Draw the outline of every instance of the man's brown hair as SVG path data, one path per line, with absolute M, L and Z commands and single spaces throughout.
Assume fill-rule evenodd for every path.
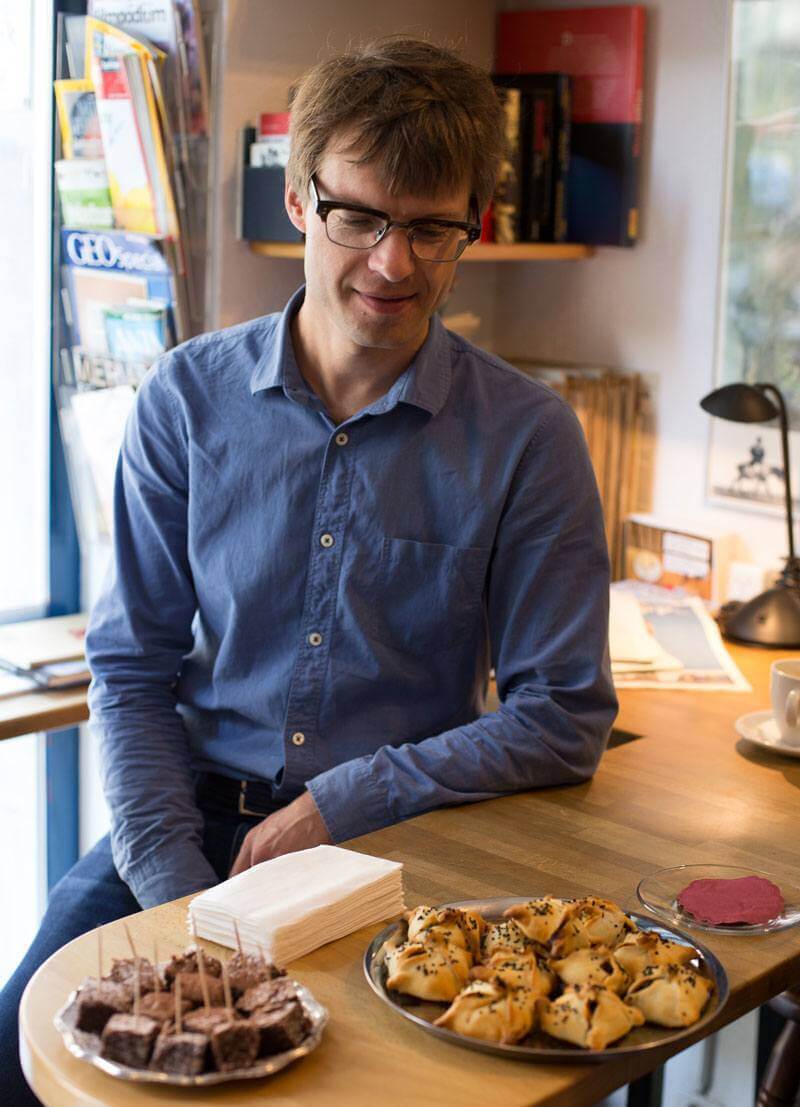
M 491 199 L 503 150 L 502 113 L 491 79 L 483 70 L 463 60 L 454 52 L 420 39 L 402 36 L 388 36 L 316 65 L 297 82 L 291 93 L 291 151 L 286 174 L 297 193 L 306 194 L 311 175 L 317 171 L 331 138 L 348 140 L 343 150 L 359 164 L 375 165 L 390 192 L 437 196 L 467 185 L 481 212 Z

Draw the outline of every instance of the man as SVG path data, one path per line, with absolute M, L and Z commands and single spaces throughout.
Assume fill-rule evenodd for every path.
M 479 70 L 425 41 L 393 38 L 315 67 L 299 84 L 292 105 L 293 148 L 287 174 L 286 211 L 306 240 L 306 284 L 280 313 L 191 341 L 163 357 L 140 388 L 117 470 L 114 567 L 88 633 L 92 717 L 100 732 L 112 831 L 57 888 L 39 935 L 9 992 L 54 948 L 91 925 L 210 886 L 228 874 L 285 852 L 349 838 L 436 807 L 587 778 L 597 765 L 616 707 L 606 661 L 608 565 L 597 489 L 577 420 L 562 399 L 444 329 L 436 314 L 452 287 L 457 259 L 479 232 L 501 152 L 501 116 L 490 80 Z M 500 709 L 483 711 L 490 662 L 496 668 Z

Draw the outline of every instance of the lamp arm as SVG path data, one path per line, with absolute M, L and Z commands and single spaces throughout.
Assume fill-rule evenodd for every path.
M 788 419 L 786 405 L 781 391 L 775 385 L 758 383 L 756 387 L 770 395 L 778 405 L 780 422 L 785 483 L 786 512 L 790 562 L 794 562 L 795 557 L 793 511 L 789 459 L 788 428 Z

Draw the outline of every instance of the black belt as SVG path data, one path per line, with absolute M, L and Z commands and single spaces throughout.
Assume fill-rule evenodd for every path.
M 273 786 L 269 783 L 261 781 L 251 781 L 227 777 L 216 773 L 202 772 L 199 778 L 197 788 L 197 799 L 201 807 L 212 806 L 245 816 L 267 817 L 284 805 L 273 798 Z

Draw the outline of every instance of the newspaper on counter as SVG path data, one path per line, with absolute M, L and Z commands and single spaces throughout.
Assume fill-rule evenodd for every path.
M 612 674 L 616 688 L 637 688 L 720 691 L 750 691 L 751 687 L 726 650 L 719 629 L 700 598 L 677 591 L 629 581 L 612 584 L 609 636 Z

